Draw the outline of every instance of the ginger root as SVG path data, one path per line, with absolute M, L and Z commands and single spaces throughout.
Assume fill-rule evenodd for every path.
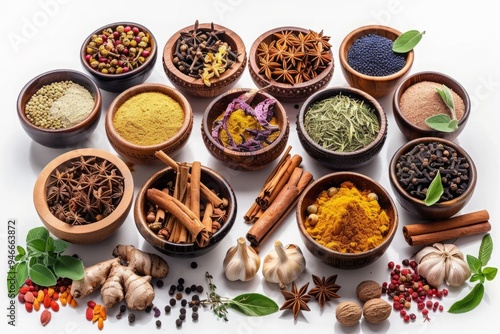
M 96 290 L 100 288 L 105 282 L 110 272 L 112 265 L 115 263 L 119 264 L 120 260 L 118 258 L 114 258 L 96 264 L 86 268 L 85 269 L 83 278 L 77 281 L 72 282 L 71 290 L 71 294 L 74 298 L 78 298 L 87 296 L 91 294 Z
M 154 278 L 166 277 L 169 269 L 168 265 L 164 259 L 155 254 L 144 252 L 131 245 L 117 245 L 113 251 L 113 256 L 122 258 L 128 265 L 130 267 L 134 268 L 136 273 L 143 275 L 148 275 Z

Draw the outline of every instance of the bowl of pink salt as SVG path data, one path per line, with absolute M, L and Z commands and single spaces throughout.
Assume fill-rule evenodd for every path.
M 177 89 L 161 84 L 144 83 L 125 90 L 114 99 L 108 108 L 105 120 L 105 126 L 106 134 L 111 145 L 127 162 L 147 165 L 159 162 L 154 152 L 162 151 L 171 156 L 175 155 L 186 143 L 192 131 L 193 123 L 193 112 L 189 102 Z
M 463 130 L 469 118 L 471 107 L 471 102 L 468 94 L 466 90 L 458 81 L 451 77 L 441 73 L 428 71 L 430 72 L 420 72 L 412 75 L 403 80 L 396 89 L 393 96 L 393 111 L 397 126 L 408 140 L 425 137 L 436 137 L 450 140 L 454 140 Z M 444 100 L 439 91 L 449 95 L 453 104 L 449 105 Z M 436 127 L 436 122 L 441 128 Z

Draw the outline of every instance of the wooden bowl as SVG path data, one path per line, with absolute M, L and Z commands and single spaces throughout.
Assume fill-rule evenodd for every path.
M 321 73 L 314 78 L 301 83 L 289 84 L 268 80 L 260 71 L 259 58 L 257 50 L 261 43 L 270 44 L 274 39 L 273 34 L 285 31 L 289 31 L 297 34 L 300 32 L 304 34 L 308 33 L 309 29 L 285 26 L 269 30 L 260 35 L 254 42 L 251 47 L 249 57 L 249 70 L 252 79 L 256 86 L 260 88 L 267 87 L 266 91 L 282 102 L 300 102 L 305 100 L 311 95 L 317 91 L 328 85 L 332 78 L 334 70 L 334 60 L 331 48 L 328 52 L 332 60 Z
M 191 134 L 193 125 L 193 114 L 191 106 L 189 102 L 180 92 L 175 89 L 165 85 L 144 83 L 130 88 L 118 95 L 111 103 L 108 108 L 105 120 L 105 128 L 108 139 L 112 146 L 123 158 L 129 162 L 146 165 L 157 163 L 159 160 L 155 155 L 155 151 L 163 151 L 167 154 L 173 156 L 186 144 Z M 184 117 L 182 125 L 175 135 L 158 144 L 144 146 L 138 145 L 127 140 L 119 134 L 114 124 L 114 116 L 121 106 L 125 102 L 132 97 L 145 92 L 157 92 L 162 93 L 170 97 L 177 102 L 178 102 L 184 111 Z
M 358 89 L 347 87 L 331 87 L 318 92 L 314 94 L 305 101 L 297 115 L 296 127 L 299 140 L 302 145 L 308 154 L 318 162 L 328 168 L 335 170 L 342 170 L 359 168 L 367 164 L 375 158 L 383 147 L 387 136 L 387 119 L 386 114 L 380 104 L 370 95 Z M 375 139 L 368 145 L 360 149 L 350 152 L 344 152 L 336 151 L 325 148 L 314 141 L 308 133 L 305 127 L 305 116 L 312 105 L 325 99 L 340 95 L 347 96 L 362 101 L 373 108 L 377 116 L 380 128 L 379 132 Z
M 108 24 L 97 29 L 90 34 L 83 42 L 80 51 L 80 61 L 85 71 L 91 75 L 101 89 L 111 92 L 119 93 L 129 88 L 142 83 L 152 74 L 157 57 L 157 41 L 151 31 L 143 25 L 133 22 L 117 22 Z M 146 34 L 150 42 L 150 54 L 146 59 L 144 63 L 132 70 L 118 74 L 105 74 L 91 66 L 85 57 L 87 54 L 86 50 L 94 35 L 101 35 L 104 30 L 110 28 L 114 30 L 120 25 L 125 26 L 136 27 Z
M 429 71 L 416 73 L 406 78 L 399 84 L 394 93 L 392 104 L 394 117 L 396 121 L 397 126 L 408 140 L 424 137 L 437 137 L 449 140 L 454 140 L 463 130 L 469 118 L 471 107 L 471 102 L 468 94 L 464 87 L 457 81 L 451 77 L 441 73 Z M 428 81 L 446 85 L 462 99 L 464 103 L 464 112 L 458 123 L 458 129 L 452 132 L 444 132 L 433 129 L 429 127 L 424 127 L 416 125 L 405 117 L 400 107 L 401 97 L 408 88 L 413 85 L 424 81 Z
M 182 258 L 191 258 L 200 256 L 213 250 L 230 231 L 234 224 L 237 213 L 237 203 L 235 195 L 231 186 L 221 175 L 208 167 L 202 166 L 201 177 L 201 182 L 217 193 L 219 197 L 227 199 L 229 204 L 226 210 L 226 218 L 219 230 L 211 236 L 208 246 L 200 247 L 194 243 L 176 243 L 170 242 L 154 233 L 149 227 L 146 218 L 148 209 L 147 190 L 151 188 L 163 189 L 168 182 L 175 180 L 176 173 L 174 169 L 168 167 L 157 172 L 147 179 L 138 192 L 134 206 L 134 216 L 136 227 L 147 242 L 160 252 L 170 256 Z
M 473 194 L 477 180 L 477 171 L 474 162 L 465 150 L 457 144 L 451 141 L 442 138 L 434 137 L 424 137 L 412 140 L 402 146 L 396 151 L 391 159 L 389 167 L 389 176 L 391 186 L 400 205 L 409 215 L 423 219 L 430 220 L 444 220 L 458 213 L 469 201 Z M 468 186 L 462 194 L 450 200 L 438 202 L 430 206 L 426 205 L 423 200 L 417 198 L 409 194 L 405 188 L 399 182 L 396 174 L 398 161 L 400 156 L 410 151 L 420 144 L 427 144 L 433 142 L 438 142 L 453 148 L 459 156 L 464 157 L 469 165 L 468 182 Z
M 383 255 L 391 243 L 397 230 L 399 221 L 399 216 L 396 206 L 387 191 L 378 183 L 372 179 L 362 174 L 351 172 L 337 172 L 325 175 L 308 186 L 300 196 L 296 208 L 296 219 L 301 237 L 306 247 L 316 258 L 329 265 L 341 269 L 356 269 L 367 266 L 375 261 Z M 356 253 L 344 253 L 335 251 L 320 244 L 307 232 L 304 223 L 308 216 L 307 207 L 315 202 L 316 199 L 323 190 L 327 190 L 331 187 L 339 187 L 342 183 L 348 181 L 352 182 L 358 190 L 368 190 L 377 194 L 379 203 L 382 209 L 385 210 L 390 220 L 390 228 L 382 243 L 373 249 L 364 252 Z
M 56 69 L 40 74 L 28 82 L 23 88 L 19 94 L 17 101 L 17 113 L 21 124 L 26 133 L 36 142 L 44 146 L 54 148 L 64 148 L 74 146 L 86 140 L 93 132 L 97 126 L 100 118 L 102 102 L 101 92 L 94 81 L 88 76 L 78 71 L 67 69 Z M 44 86 L 61 81 L 70 81 L 79 84 L 88 90 L 94 99 L 94 107 L 88 116 L 78 124 L 70 127 L 59 129 L 48 129 L 34 125 L 26 116 L 26 105 L 37 91 Z
M 171 36 L 165 45 L 163 51 L 163 68 L 168 78 L 173 85 L 182 92 L 192 96 L 205 98 L 217 96 L 232 87 L 240 78 L 243 73 L 247 63 L 247 56 L 244 43 L 240 36 L 233 31 L 221 25 L 206 23 L 202 23 L 198 25 L 198 31 L 209 32 L 213 30 L 226 32 L 222 35 L 218 35 L 220 39 L 228 44 L 233 52 L 237 53 L 237 61 L 228 69 L 217 78 L 210 78 L 210 86 L 206 85 L 203 80 L 197 77 L 192 77 L 182 72 L 174 65 L 173 60 L 176 55 L 177 49 L 177 43 L 181 34 L 188 33 L 194 30 L 194 25 L 188 26 L 179 30 Z
M 379 25 L 368 25 L 356 29 L 349 33 L 343 40 L 339 48 L 339 57 L 342 71 L 348 84 L 353 87 L 364 91 L 376 98 L 391 94 L 400 81 L 408 72 L 413 65 L 414 57 L 414 50 L 408 52 L 405 66 L 399 71 L 393 74 L 386 76 L 371 76 L 363 74 L 353 69 L 347 61 L 347 57 L 349 50 L 354 42 L 360 38 L 370 34 L 374 34 L 394 40 L 401 35 L 401 32 L 390 27 Z
M 125 163 L 115 155 L 104 150 L 91 148 L 78 149 L 67 152 L 57 157 L 44 167 L 37 179 L 34 188 L 33 194 L 34 206 L 45 227 L 55 236 L 60 239 L 76 244 L 91 244 L 103 241 L 113 235 L 126 219 L 130 210 L 134 193 L 134 184 L 131 172 Z M 123 176 L 123 193 L 119 202 L 115 209 L 106 217 L 98 221 L 83 225 L 73 225 L 57 218 L 50 210 L 47 200 L 47 189 L 51 181 L 56 170 L 61 170 L 61 168 L 71 167 L 73 163 L 77 162 L 82 158 L 88 158 L 95 157 L 97 163 L 101 164 L 106 162 L 112 165 L 117 175 Z
M 224 146 L 217 140 L 212 137 L 212 129 L 214 121 L 225 111 L 229 103 L 234 99 L 245 93 L 250 91 L 250 89 L 239 88 L 230 90 L 214 99 L 207 107 L 204 113 L 202 121 L 201 130 L 202 138 L 205 145 L 212 156 L 219 160 L 225 165 L 233 169 L 249 171 L 262 169 L 281 155 L 287 145 L 289 134 L 289 123 L 286 111 L 282 104 L 276 100 L 273 111 L 281 131 L 278 137 L 270 144 L 261 149 L 250 152 L 244 152 L 233 150 Z M 268 98 L 274 97 L 260 90 L 255 96 L 251 105 L 253 106 Z

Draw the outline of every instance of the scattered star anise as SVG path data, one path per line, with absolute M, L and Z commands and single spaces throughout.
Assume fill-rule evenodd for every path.
M 311 297 L 311 296 L 307 294 L 307 290 L 309 283 L 307 283 L 299 289 L 298 289 L 295 283 L 296 282 L 292 282 L 292 291 L 285 290 L 281 290 L 281 292 L 285 298 L 285 303 L 281 306 L 280 310 L 289 309 L 293 311 L 294 319 L 296 319 L 301 311 L 311 311 L 307 304 Z
M 329 302 L 333 298 L 341 298 L 336 292 L 341 288 L 339 284 L 334 284 L 337 278 L 337 274 L 329 276 L 328 278 L 323 277 L 321 278 L 315 275 L 312 275 L 313 281 L 316 286 L 309 291 L 308 294 L 315 297 L 319 304 L 322 309 L 324 305 L 328 300 Z

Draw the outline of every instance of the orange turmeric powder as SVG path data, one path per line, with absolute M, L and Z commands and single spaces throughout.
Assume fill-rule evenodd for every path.
M 305 223 L 306 231 L 320 244 L 335 251 L 345 253 L 357 253 L 367 251 L 376 247 L 381 244 L 389 231 L 390 219 L 386 212 L 381 208 L 375 195 L 369 191 L 360 191 L 350 182 L 344 182 L 332 194 L 332 189 L 322 191 L 313 205 L 317 211 L 316 213 L 317 219 L 307 219 Z

